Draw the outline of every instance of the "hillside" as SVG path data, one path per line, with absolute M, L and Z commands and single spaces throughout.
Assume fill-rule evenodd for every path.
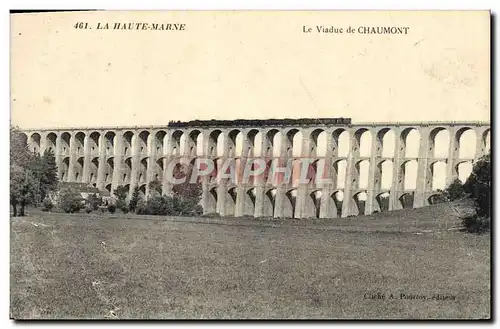
M 463 233 L 458 230 L 460 213 L 465 214 L 469 208 L 467 203 L 449 203 L 411 210 L 334 220 L 301 220 L 273 221 L 227 218 L 173 218 L 128 216 L 127 220 L 118 215 L 78 214 L 73 215 L 33 212 L 29 217 L 11 219 L 11 317 L 18 319 L 49 318 L 352 318 L 488 318 L 490 314 L 490 236 Z M 397 297 L 389 301 L 390 293 Z

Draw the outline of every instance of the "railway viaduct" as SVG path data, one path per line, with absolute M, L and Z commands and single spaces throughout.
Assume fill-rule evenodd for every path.
M 203 191 L 202 203 L 205 213 L 217 213 L 223 216 L 285 217 L 304 218 L 313 217 L 324 218 L 345 217 L 361 213 L 368 214 L 378 211 L 406 208 L 404 200 L 409 195 L 413 196 L 410 207 L 421 207 L 429 204 L 436 193 L 432 186 L 435 163 L 445 163 L 447 184 L 458 176 L 459 166 L 464 163 L 472 163 L 488 152 L 490 126 L 489 122 L 390 122 L 357 123 L 334 119 L 285 119 L 281 120 L 263 120 L 256 125 L 256 120 L 215 121 L 198 121 L 170 123 L 166 126 L 33 129 L 22 129 L 29 149 L 37 154 L 51 148 L 55 154 L 59 176 L 62 181 L 87 183 L 112 193 L 119 185 L 128 187 L 130 191 L 138 186 L 145 195 L 149 195 L 148 182 L 156 178 L 162 181 L 162 194 L 168 194 L 172 186 L 166 177 L 168 164 L 182 157 L 192 162 L 196 158 L 213 159 L 216 164 L 223 160 L 232 159 L 241 163 L 242 159 L 263 158 L 269 165 L 274 158 L 294 161 L 298 158 L 312 159 L 315 171 L 320 166 L 329 173 L 326 183 L 312 178 L 305 182 L 268 181 L 264 178 L 242 183 L 210 176 L 202 179 Z M 459 153 L 461 137 L 469 129 L 476 135 L 474 156 L 465 158 Z M 449 141 L 447 156 L 438 158 L 434 152 L 436 136 L 440 131 L 448 131 Z M 407 163 L 416 162 L 416 185 L 410 189 L 404 186 Z M 407 139 L 412 130 L 418 132 L 419 142 L 414 156 L 408 156 Z M 361 165 L 364 161 L 368 170 L 366 186 L 360 186 Z M 299 132 L 302 136 L 299 155 L 292 153 L 297 146 L 295 137 Z M 382 187 L 382 176 L 387 174 L 392 177 L 390 186 Z M 340 136 L 347 142 L 346 152 L 340 152 Z M 383 173 L 384 162 L 392 163 L 390 173 Z M 361 154 L 360 149 L 369 140 L 369 153 Z M 389 146 L 384 137 L 391 131 L 394 137 Z M 383 151 L 387 146 L 393 149 L 391 156 L 386 156 Z M 380 196 L 387 197 L 385 210 Z M 322 150 L 319 146 L 320 135 L 324 141 Z M 365 195 L 365 200 L 360 201 L 360 195 Z

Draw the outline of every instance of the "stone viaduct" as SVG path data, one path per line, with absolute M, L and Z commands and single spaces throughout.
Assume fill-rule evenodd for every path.
M 256 120 L 171 122 L 167 126 L 30 129 L 23 130 L 29 149 L 34 152 L 43 152 L 49 148 L 54 151 L 61 181 L 87 183 L 112 193 L 120 185 L 127 186 L 131 192 L 137 185 L 145 196 L 149 195 L 148 182 L 156 178 L 162 181 L 162 192 L 166 195 L 171 189 L 171 183 L 166 179 L 167 165 L 178 158 L 240 159 L 254 157 L 289 159 L 297 158 L 292 154 L 295 133 L 302 133 L 301 158 L 318 159 L 323 167 L 330 169 L 331 179 L 330 184 L 318 183 L 313 179 L 301 184 L 268 182 L 261 179 L 242 184 L 207 177 L 202 183 L 203 189 L 202 205 L 205 213 L 217 213 L 223 216 L 286 217 L 303 218 L 312 217 L 325 218 L 344 217 L 361 213 L 369 214 L 375 211 L 400 209 L 406 207 L 402 199 L 409 195 L 413 196 L 411 207 L 417 208 L 430 204 L 436 192 L 432 187 L 433 165 L 437 162 L 446 163 L 446 179 L 448 183 L 458 176 L 458 166 L 464 162 L 473 163 L 489 150 L 487 138 L 490 130 L 490 122 L 427 122 L 351 123 L 349 119 L 284 119 L 280 120 Z M 459 156 L 461 134 L 471 129 L 476 136 L 474 157 L 463 158 Z M 450 134 L 447 157 L 436 157 L 434 151 L 436 134 L 444 129 Z M 415 189 L 404 188 L 405 167 L 409 161 L 415 161 L 418 165 Z M 407 157 L 407 137 L 412 130 L 417 131 L 420 137 L 417 157 Z M 392 162 L 391 188 L 381 188 L 382 164 L 387 161 Z M 394 133 L 393 157 L 383 157 L 384 137 L 390 130 Z M 362 135 L 368 132 L 371 140 L 370 155 L 362 155 L 360 151 Z M 363 160 L 368 162 L 368 186 L 360 186 L 360 164 Z M 339 154 L 339 136 L 347 134 L 348 145 L 346 154 Z M 318 156 L 318 137 L 322 132 L 326 141 L 322 156 Z M 386 209 L 382 209 L 381 194 L 389 197 Z M 359 193 L 366 194 L 365 206 L 360 207 Z M 343 187 L 338 184 L 338 174 L 343 176 Z M 345 168 L 344 172 L 339 172 L 339 165 L 343 161 Z M 238 150 L 236 140 L 238 135 L 240 140 Z M 342 201 L 338 196 L 339 191 L 343 193 Z

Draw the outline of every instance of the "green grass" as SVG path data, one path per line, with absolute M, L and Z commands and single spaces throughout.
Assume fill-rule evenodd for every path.
M 32 212 L 28 217 L 11 219 L 11 317 L 16 319 L 109 318 L 129 319 L 214 318 L 286 318 L 401 319 L 412 318 L 427 319 L 490 318 L 490 235 L 476 235 L 458 231 L 459 212 L 467 209 L 467 204 L 457 213 L 450 203 L 418 209 L 344 219 L 268 221 L 249 219 L 219 218 L 173 218 L 128 216 L 127 220 L 121 215 L 79 214 L 72 215 Z M 400 293 L 430 296 L 436 294 L 456 296 L 454 301 L 418 300 L 400 299 Z M 395 300 L 372 300 L 363 298 L 366 293 L 394 294 Z

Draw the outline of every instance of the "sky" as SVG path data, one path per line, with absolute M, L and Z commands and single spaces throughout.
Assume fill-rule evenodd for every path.
M 307 117 L 350 117 L 355 122 L 387 121 L 472 120 L 490 120 L 489 12 L 300 12 L 296 11 L 270 12 L 111 12 L 11 14 L 11 123 L 23 128 L 167 125 L 170 120 Z M 408 35 L 379 35 L 316 33 L 315 26 L 343 28 L 365 26 L 409 26 Z M 116 22 L 185 23 L 185 31 L 119 30 L 97 30 L 97 23 L 112 25 Z M 78 22 L 87 23 L 92 29 L 74 28 Z M 313 33 L 304 33 L 304 26 L 313 28 Z

